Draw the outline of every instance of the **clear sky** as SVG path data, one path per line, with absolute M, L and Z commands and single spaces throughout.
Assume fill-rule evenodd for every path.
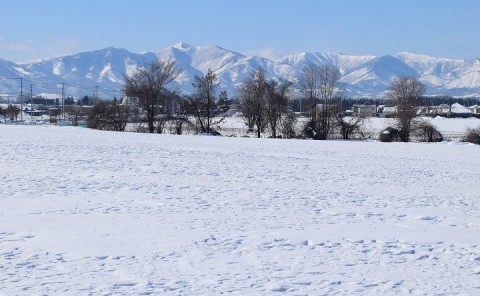
M 54 57 L 105 48 L 110 46 L 127 49 L 132 52 L 157 51 L 181 41 L 194 45 L 215 45 L 246 54 L 255 54 L 273 58 L 304 51 L 335 52 L 353 55 L 377 55 L 392 54 L 403 51 L 433 56 L 460 59 L 480 58 L 480 0 L 241 0 L 68 0 L 0 0 L 0 58 L 16 62 L 21 62 L 32 59 Z

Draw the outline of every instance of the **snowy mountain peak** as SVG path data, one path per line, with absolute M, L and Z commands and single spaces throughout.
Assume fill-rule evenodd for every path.
M 52 82 L 64 82 L 68 89 L 67 96 L 79 97 L 90 93 L 98 86 L 99 95 L 108 98 L 114 90 L 121 91 L 124 73 L 132 73 L 137 65 L 157 59 L 173 58 L 184 72 L 173 87 L 186 94 L 192 91 L 191 83 L 195 75 L 202 75 L 209 69 L 215 72 L 221 84 L 221 88 L 227 91 L 232 98 L 235 94 L 237 87 L 255 70 L 262 67 L 267 77 L 298 81 L 304 67 L 309 64 L 330 65 L 338 67 L 342 75 L 342 82 L 345 86 L 345 96 L 356 97 L 363 96 L 382 96 L 390 82 L 398 76 L 412 76 L 417 78 L 427 86 L 427 95 L 442 95 L 463 96 L 480 95 L 480 59 L 467 61 L 439 58 L 405 52 L 401 52 L 393 55 L 374 56 L 368 55 L 350 55 L 331 52 L 305 52 L 286 56 L 276 61 L 256 56 L 249 56 L 214 45 L 200 46 L 193 46 L 184 42 L 180 42 L 157 52 L 132 53 L 125 49 L 112 47 L 49 59 L 19 64 L 0 59 L 0 79 L 8 77 L 23 77 L 38 86 L 33 90 L 38 94 L 49 94 L 48 88 L 42 89 L 42 85 L 47 85 Z M 12 81 L 0 84 L 0 95 L 16 93 L 18 89 Z M 55 91 L 52 95 L 58 95 Z
M 192 46 L 186 43 L 181 41 L 182 42 L 179 42 L 173 45 L 172 47 L 180 49 L 190 49 Z

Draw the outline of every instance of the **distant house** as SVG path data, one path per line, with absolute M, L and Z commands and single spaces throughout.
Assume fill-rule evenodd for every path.
M 335 104 L 326 104 L 328 105 L 321 104 L 317 104 L 316 107 L 317 112 L 321 112 L 325 110 L 326 107 L 329 110 L 337 110 L 337 107 L 339 107 Z
M 433 108 L 437 114 L 442 116 L 446 116 L 450 115 L 451 111 L 450 110 L 451 106 L 447 104 L 442 104 Z
M 378 115 L 378 117 L 385 118 L 393 117 L 396 114 L 397 110 L 396 106 L 392 107 L 387 106 L 383 105 L 379 105 L 377 109 Z
M 231 103 L 229 107 L 229 109 L 225 114 L 225 116 L 229 117 L 234 116 L 239 112 L 239 108 L 237 107 L 239 107 L 237 103 Z
M 416 108 L 416 112 L 417 116 L 420 116 L 429 115 L 431 110 L 430 110 L 431 108 L 427 106 L 419 106 Z
M 455 103 L 451 105 L 446 104 L 442 104 L 437 106 L 432 107 L 432 112 L 435 116 L 436 115 L 447 117 L 458 117 L 465 118 L 473 116 L 474 114 L 472 110 L 458 103 Z
M 469 108 L 473 115 L 479 115 L 480 113 L 480 106 L 478 105 L 472 105 L 474 106 L 470 106 Z
M 37 110 L 33 108 L 29 103 L 28 106 L 24 107 L 23 112 L 31 116 L 41 116 L 47 113 L 46 112 L 45 110 Z
M 138 97 L 134 96 L 133 97 L 127 96 L 125 96 L 122 98 L 121 105 L 134 106 L 138 106 L 139 104 L 140 99 Z
M 37 98 L 33 98 L 33 100 L 32 100 L 34 105 L 55 106 L 55 99 L 49 99 L 41 97 L 35 97 Z
M 427 116 L 434 117 L 438 115 L 439 115 L 439 109 L 435 106 L 420 106 L 416 107 L 416 112 L 417 116 Z M 449 111 L 449 108 L 447 104 L 447 108 Z
M 375 117 L 377 112 L 377 108 L 376 105 L 356 104 L 352 106 L 353 115 L 359 117 Z

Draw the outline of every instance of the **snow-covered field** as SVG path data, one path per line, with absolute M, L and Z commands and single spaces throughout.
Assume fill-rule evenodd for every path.
M 68 127 L 0 125 L 1 160 L 0 177 L 0 295 L 213 295 L 226 294 L 249 295 L 405 295 L 480 295 L 480 146 L 454 142 L 433 144 L 289 140 L 192 136 L 177 136 L 105 132 Z

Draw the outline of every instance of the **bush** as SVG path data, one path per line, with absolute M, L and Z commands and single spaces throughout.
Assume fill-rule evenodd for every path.
M 89 113 L 87 119 L 87 126 L 94 129 L 114 131 L 124 131 L 129 120 L 135 112 L 127 106 L 123 106 L 111 103 L 103 102 L 96 104 Z
M 314 121 L 310 121 L 306 123 L 304 127 L 303 132 L 306 137 L 306 138 L 316 140 L 326 140 L 327 138 L 327 134 L 325 130 L 325 129 L 320 126 L 319 122 Z
M 480 128 L 476 128 L 478 129 L 471 129 L 467 130 L 467 134 L 465 138 L 465 141 L 471 143 L 476 144 L 480 144 Z
M 295 126 L 295 125 L 297 121 L 295 114 L 293 112 L 289 111 L 284 117 L 282 121 L 281 122 L 281 130 L 282 136 L 289 139 L 294 138 L 296 137 Z
M 442 142 L 443 140 L 443 136 L 431 123 L 426 121 L 421 121 L 413 130 L 413 135 L 416 140 L 423 142 Z
M 379 138 L 379 141 L 384 142 L 389 142 L 398 141 L 399 137 L 399 130 L 391 127 L 387 127 L 387 128 L 381 131 L 378 138 Z

